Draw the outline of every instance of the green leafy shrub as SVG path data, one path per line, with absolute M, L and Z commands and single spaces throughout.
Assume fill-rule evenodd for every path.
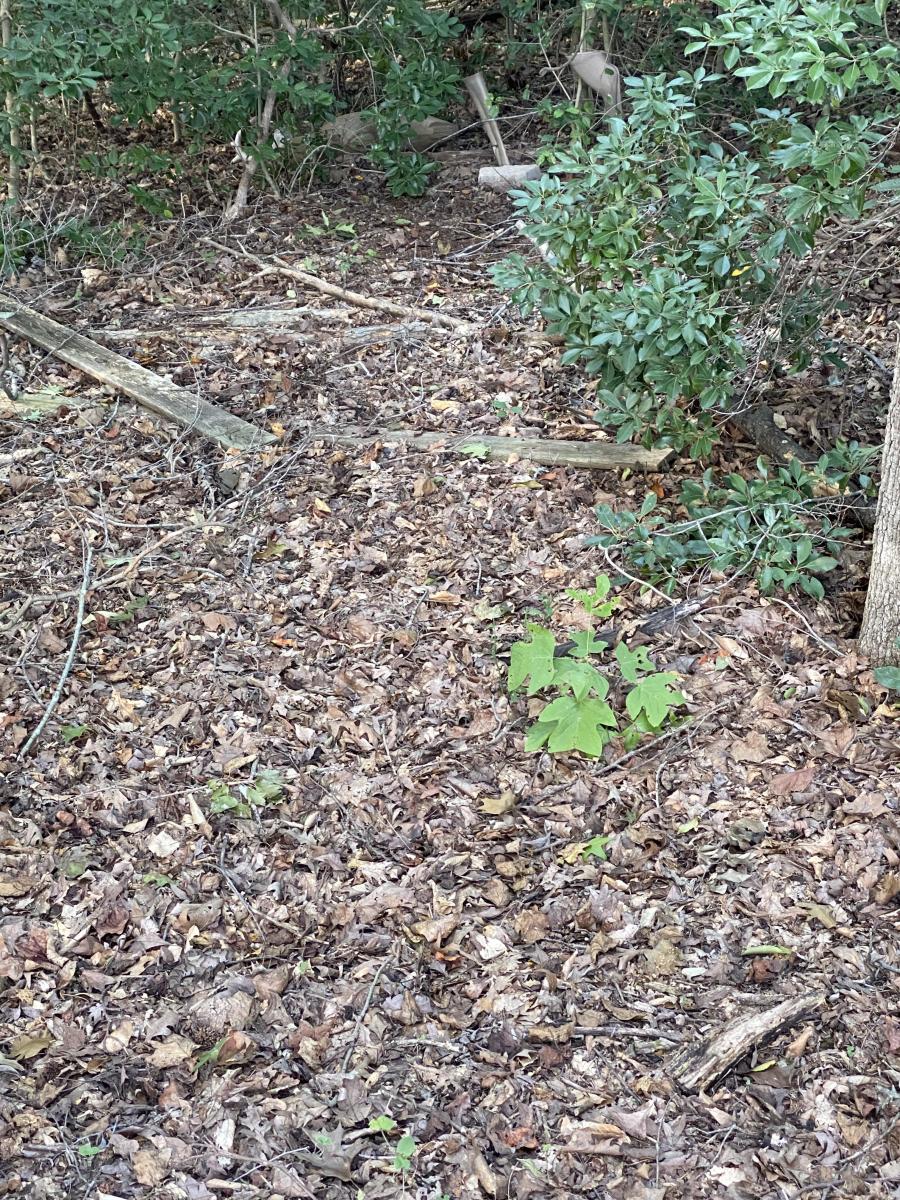
M 756 479 L 731 473 L 718 483 L 711 468 L 698 480 L 684 481 L 676 505 L 659 505 L 656 494 L 649 492 L 638 512 L 618 511 L 604 505 L 595 510 L 603 532 L 587 541 L 617 550 L 642 576 L 671 593 L 678 573 L 701 569 L 715 573 L 752 574 L 764 595 L 799 588 L 817 600 L 825 595 L 821 578 L 837 566 L 841 550 L 854 531 L 835 523 L 835 499 L 849 488 L 856 476 L 846 469 L 846 456 L 837 471 L 833 465 L 838 455 L 825 455 L 811 472 L 794 459 L 787 467 L 771 468 L 759 458 Z M 854 462 L 866 461 L 860 451 Z
M 545 746 L 552 754 L 575 750 L 595 758 L 620 730 L 619 719 L 624 714 L 629 720 L 622 732 L 626 746 L 634 746 L 643 736 L 658 734 L 685 700 L 675 688 L 678 676 L 670 672 L 657 672 L 644 646 L 633 651 L 620 642 L 607 669 L 617 670 L 616 694 L 612 697 L 609 677 L 587 660 L 604 654 L 609 644 L 596 636 L 594 629 L 569 631 L 568 639 L 559 646 L 552 631 L 542 625 L 527 623 L 529 638 L 512 644 L 507 688 L 512 696 L 523 690 L 528 697 L 557 694 L 543 708 L 526 736 L 525 749 L 533 752 Z M 593 593 L 571 588 L 566 593 L 580 604 L 594 621 L 609 617 L 619 602 L 608 598 L 611 585 L 607 576 L 598 576 Z
M 283 147 L 316 144 L 321 123 L 345 106 L 373 111 L 379 136 L 371 157 L 385 170 L 393 192 L 419 195 L 434 164 L 405 150 L 411 122 L 440 113 L 458 99 L 460 73 L 452 51 L 462 27 L 453 15 L 415 0 L 377 1 L 351 22 L 343 0 L 319 0 L 309 5 L 284 0 L 280 7 L 294 32 L 260 19 L 246 5 L 205 0 L 187 7 L 178 0 L 22 0 L 13 6 L 13 41 L 0 58 L 0 84 L 14 96 L 22 113 L 88 98 L 113 137 L 116 131 L 176 119 L 189 149 L 241 140 L 241 149 L 268 167 L 278 165 Z M 146 172 L 170 173 L 164 155 L 130 147 L 95 150 L 82 161 L 105 175 L 119 174 L 139 164 L 127 160 L 144 154 Z M 269 92 L 274 93 L 277 136 L 260 137 L 258 114 Z M 153 211 L 153 192 L 149 179 L 140 181 L 139 203 Z M 10 153 L 9 114 L 0 111 L 0 137 Z
M 599 418 L 623 441 L 639 438 L 705 456 L 716 437 L 715 413 L 729 408 L 735 384 L 752 363 L 807 366 L 826 294 L 815 295 L 791 265 L 808 254 L 824 221 L 832 217 L 859 218 L 876 187 L 894 183 L 879 164 L 899 111 L 898 47 L 880 43 L 873 22 L 886 4 L 862 5 L 845 0 L 803 5 L 797 0 L 721 0 L 718 20 L 687 29 L 686 53 L 720 54 L 730 79 L 705 68 L 626 79 L 624 109 L 593 142 L 576 140 L 554 153 L 548 175 L 514 195 L 530 238 L 549 251 L 542 262 L 513 257 L 495 268 L 495 278 L 525 313 L 537 310 L 566 342 L 565 362 L 578 363 L 598 379 Z M 727 83 L 740 118 L 725 127 L 717 111 Z M 765 87 L 781 106 L 756 108 L 752 100 Z M 852 97 L 857 111 L 842 111 Z

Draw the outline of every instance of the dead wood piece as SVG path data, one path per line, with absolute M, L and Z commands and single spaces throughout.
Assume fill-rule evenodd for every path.
M 732 1067 L 754 1047 L 772 1035 L 818 1009 L 826 1002 L 825 993 L 810 993 L 805 995 L 787 1000 L 765 1011 L 748 1014 L 733 1020 L 718 1033 L 697 1046 L 681 1052 L 674 1057 L 668 1072 L 684 1091 L 702 1091 Z
M 457 165 L 465 165 L 469 163 L 479 165 L 484 162 L 485 154 L 483 149 L 479 148 L 472 149 L 458 149 L 443 151 L 432 151 L 429 156 L 436 161 L 448 166 Z M 524 159 L 532 161 L 540 148 L 536 146 L 522 146 L 516 148 L 516 153 Z
M 340 445 L 363 445 L 378 441 L 389 444 L 398 442 L 421 450 L 444 450 L 497 459 L 506 459 L 513 456 L 550 466 L 566 466 L 578 469 L 609 469 L 628 468 L 634 470 L 655 471 L 660 469 L 673 453 L 670 449 L 648 449 L 638 446 L 611 443 L 469 435 L 455 435 L 438 432 L 420 432 L 408 430 L 378 430 L 367 433 L 353 433 L 323 428 L 311 428 L 307 435 L 314 440 L 330 441 Z
M 257 449 L 276 440 L 274 436 L 223 410 L 170 381 L 23 305 L 10 296 L 0 293 L 0 325 L 16 335 L 32 342 L 101 383 L 135 400 L 144 407 L 208 437 L 226 448 Z
M 339 115 L 322 126 L 321 134 L 332 147 L 348 151 L 369 150 L 378 140 L 377 124 L 373 116 L 359 112 L 352 112 Z M 406 144 L 408 148 L 418 152 L 424 152 L 437 143 L 446 141 L 462 132 L 460 126 L 434 117 L 430 117 L 423 120 L 411 122 Z
M 424 321 L 468 333 L 475 333 L 477 327 L 473 324 L 448 315 L 430 310 L 403 305 L 380 297 L 371 297 L 345 289 L 304 271 L 294 268 L 276 257 L 267 262 L 243 248 L 229 246 L 210 238 L 203 238 L 204 242 L 228 254 L 239 253 L 263 269 L 296 280 L 323 293 L 359 307 L 386 312 L 413 320 Z
M 324 308 L 304 306 L 297 308 L 259 308 L 213 311 L 190 314 L 187 324 L 192 328 L 224 327 L 238 329 L 267 329 L 272 327 L 291 328 L 298 325 L 303 326 L 312 318 L 324 320 L 347 320 L 350 316 L 350 309 Z

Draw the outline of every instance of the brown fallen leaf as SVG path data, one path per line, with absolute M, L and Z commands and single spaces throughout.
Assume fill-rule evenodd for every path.
M 886 905 L 900 893 L 900 872 L 892 871 L 885 874 L 871 890 L 871 898 L 875 904 Z
M 789 1043 L 786 1049 L 786 1053 L 789 1058 L 802 1058 L 811 1037 L 814 1032 L 814 1026 L 808 1025 L 803 1028 L 798 1036 Z
M 809 902 L 801 906 L 808 914 L 812 918 L 818 920 L 821 925 L 828 929 L 836 928 L 837 921 L 832 912 L 827 906 L 821 904 Z
M 104 1040 L 103 1047 L 108 1054 L 118 1054 L 127 1048 L 134 1034 L 135 1028 L 133 1021 L 126 1019 L 113 1029 Z
M 663 977 L 670 976 L 678 970 L 681 964 L 681 954 L 675 945 L 666 938 L 661 938 L 655 945 L 645 953 L 648 974 L 653 977 Z
M 559 1025 L 532 1025 L 528 1030 L 528 1037 L 530 1041 L 552 1044 L 563 1044 L 570 1040 L 574 1031 L 574 1022 L 566 1022 Z
M 251 1058 L 257 1047 L 254 1039 L 241 1031 L 231 1031 L 220 1044 L 216 1060 L 219 1065 L 237 1064 L 245 1062 Z
M 816 764 L 810 763 L 806 767 L 796 770 L 783 773 L 777 776 L 770 781 L 769 787 L 776 795 L 785 796 L 809 790 L 816 773 Z
M 497 816 L 504 815 L 509 812 L 514 808 L 516 801 L 515 794 L 509 790 L 505 790 L 498 795 L 485 798 L 481 804 L 481 811 L 488 815 Z
M 149 1061 L 152 1066 L 159 1069 L 171 1068 L 189 1060 L 198 1047 L 196 1043 L 189 1038 L 177 1034 L 173 1034 L 162 1041 L 154 1044 L 153 1052 L 150 1056 Z
M 524 945 L 535 945 L 546 937 L 550 926 L 549 917 L 539 909 L 529 908 L 521 911 L 517 916 L 514 923 L 517 935 Z
M 137 1182 L 145 1186 L 157 1186 L 163 1182 L 169 1173 L 170 1152 L 153 1149 L 140 1149 L 133 1155 L 132 1166 Z
M 39 880 L 25 875 L 15 876 L 5 874 L 0 876 L 0 898 L 14 898 L 27 895 L 38 884 Z
M 447 591 L 437 591 L 428 596 L 428 602 L 433 603 L 451 606 L 457 606 L 462 603 L 461 596 Z
M 753 764 L 761 764 L 773 756 L 765 736 L 758 732 L 752 730 L 744 739 L 735 741 L 730 747 L 731 756 L 738 761 Z
M 458 917 L 454 912 L 440 917 L 424 919 L 410 926 L 411 932 L 430 944 L 441 943 L 454 932 L 458 924 Z
M 884 1017 L 883 1032 L 883 1038 L 888 1053 L 892 1055 L 897 1055 L 900 1051 L 900 1019 L 890 1014 Z
M 49 1034 L 26 1036 L 19 1037 L 12 1042 L 9 1048 L 9 1058 L 18 1061 L 23 1061 L 31 1059 L 42 1053 L 54 1044 L 55 1039 Z

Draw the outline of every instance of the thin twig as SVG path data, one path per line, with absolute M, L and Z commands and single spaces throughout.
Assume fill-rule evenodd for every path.
M 380 963 L 369 989 L 362 1008 L 358 1016 L 353 1037 L 345 1055 L 342 1065 L 342 1073 L 346 1073 L 351 1058 L 356 1046 L 362 1024 L 373 998 L 375 990 L 386 967 L 387 963 L 386 959 Z
M 84 619 L 86 597 L 90 587 L 91 572 L 93 561 L 93 549 L 90 543 L 86 543 L 82 583 L 79 592 L 75 626 L 68 654 L 55 690 L 39 722 L 18 753 L 17 758 L 20 760 L 25 757 L 42 733 L 61 698 L 65 683 L 73 667 Z
M 601 765 L 595 775 L 600 776 L 605 775 L 613 771 L 643 752 L 650 752 L 651 758 L 657 746 L 682 733 L 695 732 L 717 714 L 726 708 L 730 702 L 723 702 L 696 722 L 686 722 L 678 724 L 667 731 L 654 737 L 652 741 L 640 744 L 631 750 L 609 763 Z

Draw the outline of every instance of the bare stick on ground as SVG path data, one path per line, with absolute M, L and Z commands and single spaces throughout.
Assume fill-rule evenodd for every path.
M 67 679 L 73 667 L 83 625 L 86 598 L 90 585 L 93 560 L 93 548 L 86 544 L 82 583 L 79 591 L 75 625 L 69 649 L 59 680 L 52 696 L 39 722 L 19 751 L 17 756 L 20 760 L 25 757 L 41 735 L 60 700 Z
M 728 1024 L 718 1033 L 700 1044 L 676 1055 L 670 1063 L 669 1073 L 684 1091 L 703 1091 L 745 1056 L 749 1051 L 772 1035 L 818 1009 L 826 1002 L 825 993 L 811 993 L 787 1000 L 768 1010 L 740 1017 Z
M 226 448 L 257 449 L 276 440 L 273 435 L 250 424 L 141 366 L 23 305 L 10 296 L 0 293 L 0 325 L 16 335 L 34 343 L 103 384 L 135 400 L 147 409 L 207 436 Z
M 377 430 L 364 434 L 314 427 L 305 432 L 309 438 L 344 445 L 364 445 L 379 441 L 386 444 L 400 443 L 422 450 L 446 451 L 496 459 L 506 459 L 513 456 L 550 466 L 566 466 L 578 469 L 610 469 L 629 468 L 633 470 L 655 471 L 661 469 L 674 452 L 670 448 L 648 449 L 639 446 L 602 442 L 520 438 L 496 436 L 462 435 L 404 430 Z
M 474 333 L 477 327 L 473 324 L 445 314 L 426 309 L 403 305 L 380 297 L 373 297 L 350 291 L 316 276 L 295 268 L 277 258 L 268 262 L 239 246 L 230 246 L 205 237 L 203 241 L 228 254 L 239 253 L 263 269 L 298 281 L 315 290 L 359 307 L 386 312 L 409 319 L 423 321 L 470 333 Z

